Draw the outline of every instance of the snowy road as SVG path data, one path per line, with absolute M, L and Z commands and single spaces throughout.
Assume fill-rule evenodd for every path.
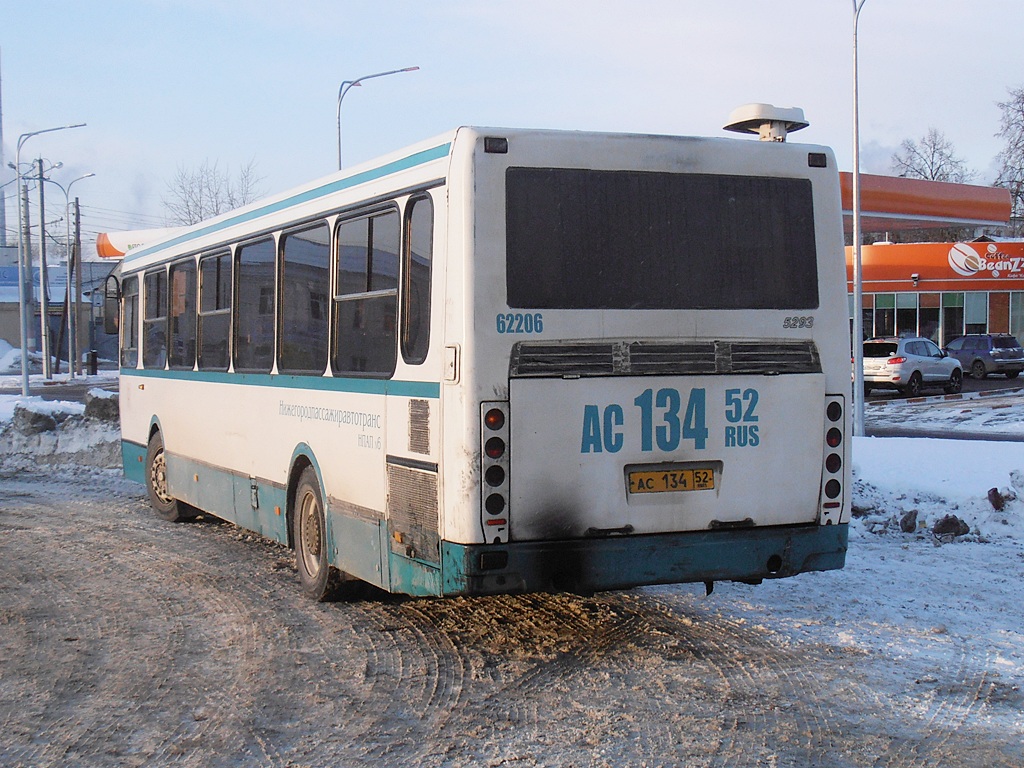
M 856 524 L 846 570 L 751 586 L 720 584 L 708 599 L 696 585 L 641 589 L 586 598 L 548 595 L 446 600 L 403 600 L 380 596 L 353 603 L 313 604 L 300 600 L 290 552 L 222 523 L 166 524 L 151 515 L 140 488 L 101 470 L 61 478 L 7 474 L 0 483 L 0 766 L 665 766 L 1019 766 L 1024 764 L 1024 639 L 1020 617 L 1024 548 L 1014 539 L 936 546 L 928 535 L 876 535 Z

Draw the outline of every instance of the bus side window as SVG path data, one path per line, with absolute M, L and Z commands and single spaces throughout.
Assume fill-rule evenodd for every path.
M 121 349 L 121 366 L 127 368 L 137 368 L 139 339 L 138 335 L 139 285 L 138 277 L 131 276 L 124 278 L 122 290 Z
M 234 344 L 235 370 L 270 372 L 273 364 L 275 315 L 274 311 L 275 267 L 275 243 L 271 237 L 240 247 L 236 259 L 237 269 Z
M 166 362 L 167 302 L 167 276 L 165 268 L 162 267 L 144 275 L 144 292 L 143 351 L 143 367 L 151 369 L 164 369 Z
M 169 349 L 169 363 L 171 368 L 186 369 L 190 370 L 194 367 L 196 356 L 196 274 L 195 261 L 191 258 L 186 261 L 175 263 L 170 266 L 168 306 L 170 342 Z
M 282 235 L 282 258 L 280 327 L 279 331 L 280 347 L 278 360 L 279 370 L 290 373 L 322 375 L 327 366 L 328 298 L 330 291 L 330 229 L 326 223 Z
M 411 199 L 406 210 L 406 228 L 403 253 L 402 331 L 401 335 L 403 359 L 408 363 L 417 365 L 425 360 L 429 344 L 430 312 L 430 289 L 433 237 L 433 205 L 429 195 Z
M 200 294 L 198 328 L 198 366 L 200 370 L 210 370 L 227 371 L 229 361 L 229 348 L 228 344 L 230 325 L 231 293 L 231 261 L 229 253 L 225 252 L 215 255 L 204 257 L 200 260 Z
M 376 215 L 342 222 L 337 229 L 337 286 L 333 309 L 333 342 L 332 367 L 336 375 L 365 375 L 387 378 L 394 372 L 397 355 L 397 291 L 401 228 L 398 212 L 392 209 Z

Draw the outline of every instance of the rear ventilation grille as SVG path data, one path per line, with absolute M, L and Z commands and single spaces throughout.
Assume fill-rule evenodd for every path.
M 409 403 L 409 451 L 421 454 L 430 454 L 429 404 L 428 400 L 412 399 Z
M 387 466 L 388 490 L 388 512 L 391 546 L 391 550 L 408 557 L 435 563 L 440 562 L 438 497 L 436 472 L 427 472 L 401 466 L 389 462 Z
M 748 341 L 676 342 L 672 343 L 637 341 L 554 343 L 521 342 L 514 345 L 510 363 L 510 376 L 515 377 L 616 376 L 639 375 L 780 374 L 819 373 L 821 369 L 820 357 L 813 340 L 752 342 Z

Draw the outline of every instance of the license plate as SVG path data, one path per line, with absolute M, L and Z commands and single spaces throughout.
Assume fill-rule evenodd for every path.
M 714 489 L 714 470 L 709 469 L 685 469 L 628 472 L 628 485 L 630 493 L 652 493 L 675 492 Z

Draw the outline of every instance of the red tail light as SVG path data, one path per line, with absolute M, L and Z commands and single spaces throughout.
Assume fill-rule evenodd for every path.
M 480 464 L 481 520 L 486 543 L 505 543 L 509 541 L 510 497 L 510 435 L 509 402 L 481 403 L 481 460 Z
M 901 364 L 907 361 L 907 358 L 903 356 L 893 357 L 888 359 L 886 364 L 892 365 Z

